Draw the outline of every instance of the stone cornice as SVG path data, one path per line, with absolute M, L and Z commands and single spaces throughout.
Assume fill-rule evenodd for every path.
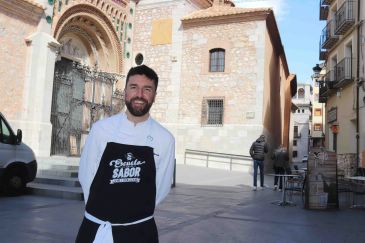
M 0 1 L 0 9 L 2 9 L 12 14 L 14 14 L 21 17 L 25 19 L 29 19 L 33 21 L 39 21 L 39 20 L 44 12 L 45 8 L 44 6 L 40 4 L 30 0 L 7 0 L 5 1 Z

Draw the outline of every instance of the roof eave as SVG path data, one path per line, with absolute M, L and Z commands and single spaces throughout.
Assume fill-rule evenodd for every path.
M 182 23 L 184 27 L 188 27 L 203 26 L 213 24 L 231 23 L 234 22 L 243 22 L 259 20 L 265 20 L 266 18 L 269 13 L 268 9 L 263 11 L 251 12 L 221 15 L 204 17 L 199 17 L 185 18 L 181 19 Z

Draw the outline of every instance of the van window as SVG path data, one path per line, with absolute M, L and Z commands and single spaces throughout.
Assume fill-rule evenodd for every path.
M 1 125 L 0 128 L 0 140 L 2 143 L 11 144 L 11 134 L 9 129 L 5 123 L 1 118 L 0 120 Z

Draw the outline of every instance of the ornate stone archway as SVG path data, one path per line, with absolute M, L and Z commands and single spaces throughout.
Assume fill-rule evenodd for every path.
M 67 9 L 58 19 L 54 26 L 54 37 L 62 44 L 63 39 L 69 36 L 73 36 L 73 38 L 78 38 L 86 46 L 90 60 L 90 65 L 93 66 L 98 65 L 98 68 L 104 71 L 109 72 L 118 73 L 122 72 L 123 63 L 122 54 L 122 47 L 119 41 L 115 28 L 106 14 L 92 5 L 86 4 L 77 4 Z
M 96 120 L 110 115 L 120 110 L 124 104 L 120 93 L 116 93 L 115 83 L 120 76 L 123 67 L 122 50 L 115 28 L 106 13 L 91 4 L 79 3 L 67 7 L 55 20 L 53 27 L 55 39 L 61 44 L 58 61 L 56 62 L 53 86 L 51 119 L 52 127 L 52 137 L 51 154 L 64 155 L 79 155 L 91 126 Z

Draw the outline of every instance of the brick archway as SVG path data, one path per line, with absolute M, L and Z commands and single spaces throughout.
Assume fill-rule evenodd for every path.
M 122 47 L 120 43 L 116 32 L 110 20 L 103 12 L 92 5 L 86 4 L 78 4 L 68 8 L 57 18 L 54 24 L 54 38 L 62 43 L 62 38 L 67 36 L 78 39 L 86 47 L 90 62 L 90 66 L 97 64 L 100 69 L 107 72 L 121 73 L 123 69 L 122 51 Z

